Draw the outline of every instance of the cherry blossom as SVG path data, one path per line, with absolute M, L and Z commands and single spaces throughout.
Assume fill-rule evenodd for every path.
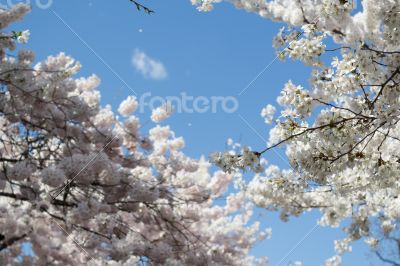
M 170 102 L 166 102 L 159 107 L 152 110 L 151 120 L 154 122 L 159 123 L 170 117 L 173 112 L 173 107 L 171 103 Z
M 291 169 L 281 169 L 270 165 L 265 172 L 256 174 L 248 185 L 248 194 L 258 206 L 271 210 L 280 210 L 283 221 L 313 209 L 321 211 L 320 226 L 342 227 L 348 236 L 335 242 L 336 255 L 326 261 L 326 265 L 340 265 L 343 252 L 350 252 L 352 242 L 364 239 L 378 257 L 395 265 L 399 265 L 398 232 L 400 183 L 399 179 L 400 147 L 399 123 L 400 119 L 400 37 L 399 28 L 400 18 L 400 6 L 398 1 L 391 0 L 373 1 L 369 0 L 355 1 L 329 0 L 302 0 L 298 1 L 276 0 L 267 1 L 251 0 L 226 0 L 238 8 L 258 14 L 262 17 L 285 23 L 286 27 L 280 30 L 273 42 L 280 59 L 292 58 L 312 67 L 309 84 L 295 84 L 290 81 L 284 85 L 278 101 L 282 113 L 269 133 L 270 135 L 266 148 L 252 152 L 261 156 L 270 156 L 268 151 L 279 146 L 284 147 Z M 215 153 L 212 160 L 225 171 L 243 170 L 238 166 L 242 153 L 233 154 L 227 153 Z M 199 10 L 206 11 L 216 7 L 220 0 L 192 0 Z M 390 243 L 394 246 L 394 252 L 385 252 Z M 267 113 L 265 109 L 262 114 L 264 120 Z
M 130 115 L 132 113 L 137 109 L 138 103 L 135 96 L 128 96 L 127 99 L 126 99 L 122 102 L 121 103 L 118 109 L 118 112 L 122 115 L 126 117 Z
M 273 106 L 269 104 L 267 106 L 263 108 L 261 112 L 261 116 L 265 119 L 265 123 L 270 124 L 272 123 L 274 114 L 276 110 L 277 109 Z
M 147 130 L 141 128 L 140 119 L 133 114 L 138 104 L 135 97 L 130 96 L 120 104 L 118 111 L 123 118 L 117 116 L 110 105 L 100 106 L 99 78 L 94 75 L 84 78 L 75 78 L 82 65 L 64 52 L 34 64 L 34 52 L 19 49 L 16 55 L 12 55 L 18 43 L 28 41 L 28 30 L 17 35 L 5 31 L 7 27 L 15 27 L 12 23 L 21 19 L 31 10 L 27 5 L 19 4 L 8 10 L 0 10 L 0 239 L 0 265 L 137 265 L 143 263 L 149 265 L 238 265 L 263 264 L 267 258 L 255 258 L 248 254 L 254 244 L 270 235 L 269 231 L 261 231 L 259 223 L 251 223 L 253 205 L 245 196 L 242 187 L 227 190 L 234 182 L 239 182 L 242 176 L 219 172 L 210 172 L 211 165 L 203 158 L 196 160 L 185 155 L 182 151 L 185 144 L 183 137 L 177 136 L 170 127 L 157 125 Z M 153 111 L 152 118 L 155 122 L 160 122 L 172 113 L 163 106 Z M 28 243 L 31 247 L 31 254 L 22 254 L 23 245 Z M 226 195 L 227 200 L 220 202 L 221 195 Z

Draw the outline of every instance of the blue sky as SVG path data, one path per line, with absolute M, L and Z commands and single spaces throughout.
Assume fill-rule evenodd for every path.
M 49 9 L 39 9 L 35 4 L 38 0 L 31 0 L 33 11 L 23 22 L 14 27 L 19 30 L 30 29 L 32 37 L 26 47 L 35 51 L 39 60 L 63 51 L 79 60 L 83 66 L 81 76 L 88 76 L 95 72 L 101 79 L 102 104 L 111 104 L 115 110 L 120 102 L 135 91 L 139 97 L 148 91 L 154 96 L 178 96 L 183 92 L 192 96 L 233 96 L 239 101 L 239 109 L 233 113 L 224 112 L 195 114 L 179 113 L 167 120 L 178 136 L 184 136 L 186 141 L 185 154 L 195 157 L 225 148 L 226 139 L 231 137 L 258 150 L 264 148 L 269 128 L 258 114 L 267 103 L 275 104 L 281 88 L 290 79 L 295 83 L 307 86 L 310 69 L 299 63 L 290 61 L 283 63 L 277 60 L 239 96 L 241 91 L 275 58 L 275 52 L 271 45 L 273 37 L 282 25 L 261 18 L 254 14 L 237 10 L 229 4 L 221 4 L 211 13 L 200 13 L 191 5 L 189 0 L 171 1 L 143 1 L 157 12 L 149 16 L 136 10 L 128 0 L 81 0 L 55 1 Z M 335 254 L 332 241 L 345 235 L 338 229 L 318 228 L 311 232 L 305 240 L 298 244 L 315 225 L 318 213 L 312 212 L 299 218 L 293 218 L 287 223 L 280 222 L 277 214 L 259 210 L 255 218 L 261 221 L 262 225 L 273 229 L 273 237 L 255 247 L 252 253 L 257 256 L 266 255 L 270 257 L 270 265 L 286 265 L 297 260 L 303 261 L 303 265 L 321 265 L 325 259 Z M 144 77 L 132 67 L 132 56 L 136 48 L 156 60 L 162 62 L 168 74 L 166 78 L 158 80 Z M 343 265 L 381 265 L 362 243 L 354 245 L 352 253 L 344 256 Z M 282 167 L 288 167 L 287 163 L 278 156 L 282 151 L 272 152 L 265 154 L 267 160 Z M 151 113 L 148 111 L 140 115 L 143 123 Z M 150 128 L 149 124 L 144 126 L 144 130 Z

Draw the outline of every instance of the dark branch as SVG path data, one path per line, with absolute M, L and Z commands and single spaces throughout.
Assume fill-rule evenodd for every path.
M 155 13 L 155 11 L 149 8 L 134 0 L 128 0 L 131 2 L 136 6 L 137 10 L 141 11 L 142 10 L 146 13 L 148 14 Z

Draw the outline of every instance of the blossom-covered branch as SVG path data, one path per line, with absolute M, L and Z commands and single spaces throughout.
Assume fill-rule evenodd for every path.
M 280 30 L 273 43 L 281 59 L 289 58 L 302 61 L 313 68 L 308 89 L 290 82 L 285 85 L 278 99 L 281 110 L 280 115 L 273 117 L 277 108 L 269 105 L 261 113 L 266 122 L 274 123 L 266 148 L 259 151 L 246 150 L 247 154 L 258 155 L 256 160 L 247 160 L 245 164 L 236 162 L 247 156 L 243 152 L 233 153 L 217 153 L 212 160 L 225 170 L 233 171 L 256 167 L 269 150 L 281 146 L 286 147 L 286 154 L 292 168 L 284 171 L 273 165 L 255 175 L 249 186 L 250 196 L 257 205 L 272 210 L 280 210 L 285 221 L 292 215 L 297 216 L 310 209 L 319 209 L 322 214 L 319 224 L 335 227 L 350 220 L 345 227 L 347 238 L 334 242 L 337 255 L 326 261 L 327 265 L 340 265 L 340 255 L 351 250 L 351 243 L 362 238 L 374 249 L 384 249 L 388 243 L 385 239 L 398 238 L 400 180 L 398 179 L 400 166 L 400 34 L 400 6 L 398 1 L 384 0 L 379 2 L 367 0 L 357 1 L 361 5 L 356 9 L 354 1 L 326 0 L 313 1 L 309 0 L 292 1 L 278 0 L 267 1 L 247 0 L 228 0 L 238 8 L 257 13 L 263 17 L 287 23 L 288 27 Z M 193 0 L 200 10 L 210 10 L 219 0 Z M 331 43 L 330 37 L 340 48 L 327 49 L 327 43 Z M 377 253 L 387 261 L 399 261 L 395 258 Z M 395 248 L 394 256 L 400 252 Z
M 245 191 L 238 189 L 226 194 L 231 182 L 240 182 L 240 175 L 227 174 L 221 171 L 209 174 L 209 163 L 203 159 L 197 160 L 190 158 L 183 153 L 184 139 L 176 136 L 169 126 L 162 126 L 158 124 L 172 114 L 161 107 L 153 111 L 152 120 L 156 123 L 146 133 L 141 126 L 139 118 L 134 114 L 139 104 L 134 96 L 127 97 L 118 108 L 119 116 L 115 114 L 110 106 L 100 106 L 99 78 L 95 75 L 85 78 L 74 78 L 81 68 L 80 63 L 63 53 L 34 64 L 34 53 L 20 48 L 16 55 L 10 55 L 19 43 L 26 43 L 29 33 L 4 33 L 6 28 L 30 11 L 28 6 L 20 4 L 8 10 L 0 10 L 0 123 L 0 265 L 135 265 L 144 261 L 152 265 L 245 265 L 265 262 L 264 258 L 256 259 L 249 255 L 250 248 L 259 240 L 268 236 L 268 232 L 260 232 L 258 223 L 249 223 L 252 212 L 252 205 L 244 196 Z M 29 254 L 20 253 L 25 242 L 32 246 Z M 214 204 L 223 195 L 227 196 L 226 203 Z

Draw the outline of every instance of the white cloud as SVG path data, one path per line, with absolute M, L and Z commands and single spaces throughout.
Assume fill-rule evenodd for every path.
M 139 49 L 135 49 L 132 59 L 132 63 L 136 70 L 141 73 L 144 77 L 158 80 L 166 78 L 168 74 L 162 62 L 156 60 L 150 57 L 145 53 Z

